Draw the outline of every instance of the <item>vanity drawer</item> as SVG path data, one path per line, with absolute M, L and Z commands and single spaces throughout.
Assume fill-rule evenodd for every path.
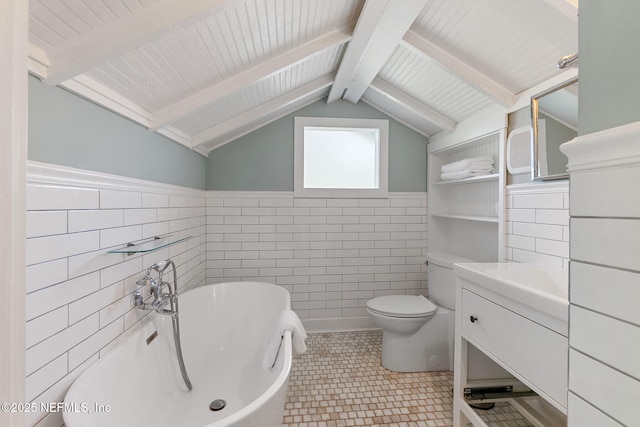
M 463 337 L 482 350 L 497 359 L 536 391 L 547 395 L 563 407 L 567 407 L 568 365 L 568 339 L 553 331 L 467 290 L 462 290 L 462 305 L 461 332 Z

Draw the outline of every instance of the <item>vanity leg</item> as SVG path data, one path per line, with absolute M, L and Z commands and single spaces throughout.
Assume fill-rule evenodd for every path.
M 453 427 L 465 427 L 468 421 L 469 421 L 462 411 L 462 403 L 464 400 L 464 388 L 467 382 L 467 361 L 468 343 L 463 339 L 456 342 L 456 355 L 454 365 L 454 384 L 453 407 Z
M 466 427 L 468 420 L 462 410 L 462 403 L 464 400 L 464 388 L 467 383 L 467 378 L 468 344 L 466 340 L 462 338 L 461 333 L 462 309 L 461 305 L 462 291 L 460 281 L 457 279 L 456 290 L 455 330 L 454 341 L 454 382 L 453 405 L 453 427 Z

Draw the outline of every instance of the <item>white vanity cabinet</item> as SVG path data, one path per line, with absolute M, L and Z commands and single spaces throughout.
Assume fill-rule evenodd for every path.
M 463 264 L 456 266 L 457 286 L 454 398 L 454 426 L 463 427 L 468 420 L 475 426 L 487 426 L 469 404 L 471 400 L 463 391 L 469 386 L 467 375 L 467 357 L 470 346 L 475 347 L 515 377 L 522 389 L 522 385 L 536 393 L 505 393 L 494 399 L 490 398 L 482 402 L 507 400 L 535 426 L 566 426 L 568 373 L 568 345 L 566 316 L 568 307 L 559 296 L 549 295 L 548 300 L 540 299 L 532 307 L 531 302 L 540 297 L 540 289 L 528 289 L 525 284 L 506 278 L 505 270 L 509 264 Z M 519 271 L 516 266 L 511 268 L 524 276 L 531 275 L 523 266 Z M 503 385 L 509 381 L 501 380 L 492 385 Z M 492 386 L 491 380 L 484 382 L 484 386 Z M 495 275 L 495 281 L 491 280 L 490 275 Z M 479 277 L 479 272 L 487 275 Z M 538 281 L 547 279 L 541 276 Z

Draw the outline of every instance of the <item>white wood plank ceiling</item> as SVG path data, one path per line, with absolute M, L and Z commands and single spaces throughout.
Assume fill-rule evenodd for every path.
M 203 154 L 320 99 L 367 103 L 425 135 L 454 131 L 458 122 L 496 104 L 509 108 L 517 95 L 561 73 L 555 65 L 560 57 L 578 52 L 578 0 L 178 0 L 30 0 L 29 70 L 48 84 L 62 86 Z

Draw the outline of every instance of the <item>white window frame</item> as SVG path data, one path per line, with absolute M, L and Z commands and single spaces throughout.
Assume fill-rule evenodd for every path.
M 294 122 L 294 197 L 325 197 L 348 198 L 352 197 L 375 198 L 388 198 L 388 136 L 389 124 L 388 120 L 377 119 L 336 118 L 318 117 L 295 117 Z M 352 128 L 379 128 L 379 188 L 371 189 L 304 188 L 304 127 Z

